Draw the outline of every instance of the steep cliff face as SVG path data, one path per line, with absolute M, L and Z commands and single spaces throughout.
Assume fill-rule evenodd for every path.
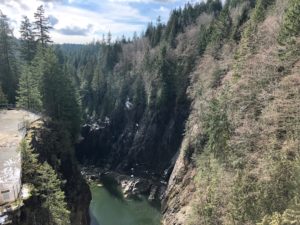
M 162 174 L 169 175 L 170 170 L 174 165 L 172 159 L 178 150 L 182 137 L 182 133 L 188 109 L 188 104 L 176 108 L 173 112 L 170 112 L 169 118 L 162 119 L 159 113 L 148 112 L 141 120 L 136 123 L 129 118 L 122 121 L 125 125 L 120 129 L 115 128 L 117 122 L 113 118 L 110 124 L 104 124 L 102 128 L 95 129 L 92 124 L 85 125 L 82 132 L 84 139 L 77 147 L 77 152 L 78 158 L 84 159 L 90 163 L 96 165 L 104 166 L 112 170 L 131 171 L 133 167 L 140 175 L 145 175 L 150 171 L 156 174 Z M 134 112 L 128 111 L 124 113 L 129 117 Z M 166 123 L 160 123 L 163 119 Z M 95 126 L 102 126 L 101 125 L 93 125 Z
M 215 53 L 215 44 L 207 47 L 203 56 L 197 61 L 197 65 L 192 75 L 191 85 L 188 89 L 188 94 L 192 101 L 191 111 L 189 115 L 179 156 L 169 181 L 165 200 L 163 204 L 163 224 L 167 225 L 200 224 L 255 224 L 261 221 L 265 224 L 271 224 L 276 221 L 285 221 L 287 225 L 295 215 L 288 217 L 289 212 L 298 213 L 287 208 L 294 204 L 293 198 L 298 195 L 297 182 L 297 167 L 299 151 L 299 102 L 300 95 L 299 82 L 300 75 L 299 58 L 299 27 L 282 42 L 282 36 L 286 35 L 285 30 L 288 23 L 299 24 L 299 21 L 290 20 L 288 15 L 299 6 L 299 1 L 287 1 L 277 0 L 266 3 L 258 1 L 244 25 L 240 26 L 242 33 L 240 41 L 234 42 L 229 39 L 222 40 Z M 241 10 L 244 4 L 240 4 L 229 9 L 232 21 L 236 21 L 237 15 Z
M 119 170 L 143 176 L 155 175 L 169 181 L 162 208 L 164 225 L 203 224 L 256 224 L 262 221 L 267 224 L 272 222 L 272 218 L 279 217 L 286 221 L 296 196 L 300 193 L 298 188 L 299 158 L 299 56 L 299 0 L 256 0 L 231 0 L 222 6 L 220 1 L 210 1 L 194 6 L 188 5 L 182 10 L 174 11 L 166 25 L 158 23 L 157 27 L 151 25 L 144 36 L 129 43 L 105 44 L 99 45 L 102 50 L 97 67 L 83 76 L 84 83 L 83 96 L 85 100 L 86 123 L 82 132 L 84 139 L 78 146 L 76 154 L 84 162 L 104 166 L 112 170 Z
M 218 51 L 218 60 L 211 55 L 213 48 L 207 49 L 206 53 L 199 59 L 198 64 L 192 76 L 192 84 L 189 89 L 188 93 L 193 101 L 189 117 L 186 126 L 186 131 L 180 150 L 180 154 L 176 162 L 175 167 L 169 180 L 165 199 L 163 203 L 163 224 L 177 224 L 175 225 L 189 224 L 191 215 L 195 210 L 195 205 L 200 199 L 201 194 L 205 197 L 205 193 L 204 193 L 199 194 L 199 184 L 197 177 L 199 174 L 199 170 L 208 170 L 207 165 L 201 165 L 198 161 L 199 155 L 202 154 L 207 143 L 207 138 L 204 133 L 203 122 L 202 118 L 207 112 L 202 108 L 217 92 L 221 90 L 222 83 L 226 76 L 229 76 L 231 72 L 234 54 L 234 50 L 237 47 L 235 43 L 225 43 Z M 222 75 L 222 80 L 218 81 L 219 85 L 216 89 L 211 88 L 214 79 L 213 75 L 216 70 L 223 71 L 227 74 Z M 230 183 L 232 179 L 228 179 L 228 174 L 224 174 L 224 183 Z M 201 91 L 203 96 L 199 97 L 199 91 Z M 209 159 L 204 159 L 206 160 L 200 163 L 207 164 L 205 161 Z M 204 189 L 208 187 L 200 187 Z M 200 220 L 198 224 L 202 224 Z M 223 196 L 226 202 L 225 196 Z
M 114 95 L 102 98 L 99 107 L 102 111 L 94 112 L 92 117 L 89 113 L 82 131 L 83 140 L 77 147 L 76 153 L 78 158 L 85 162 L 90 164 L 104 166 L 112 170 L 119 170 L 127 172 L 133 169 L 142 175 L 148 176 L 150 174 L 168 178 L 175 162 L 174 158 L 178 152 L 183 135 L 185 122 L 189 112 L 190 103 L 185 94 L 189 81 L 189 75 L 198 52 L 195 37 L 198 29 L 192 29 L 187 33 L 181 34 L 178 38 L 178 49 L 168 49 L 166 55 L 162 56 L 163 52 L 160 45 L 149 50 L 149 42 L 147 38 L 142 38 L 133 43 L 125 44 L 118 63 L 115 67 L 114 74 L 109 76 L 115 76 L 113 85 L 117 85 Z M 115 102 L 113 109 L 106 112 L 102 112 L 112 101 Z M 194 38 L 188 43 L 182 44 L 186 38 Z M 132 68 L 128 71 L 123 68 L 128 63 Z M 133 58 L 128 58 L 128 51 Z M 170 93 L 164 89 L 171 89 Z M 112 99 L 115 95 L 118 99 Z

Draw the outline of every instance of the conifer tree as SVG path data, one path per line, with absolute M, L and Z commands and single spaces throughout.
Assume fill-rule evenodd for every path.
M 33 183 L 35 179 L 35 174 L 38 167 L 38 158 L 37 160 L 38 155 L 34 153 L 32 148 L 31 148 L 28 143 L 25 139 L 21 141 L 20 146 L 21 153 L 22 159 L 22 172 L 23 174 L 22 179 L 23 183 Z
M 61 182 L 58 178 L 57 175 L 51 166 L 46 162 L 41 164 L 39 168 L 37 179 L 38 186 L 37 187 L 38 191 L 38 195 L 43 199 L 43 203 L 42 207 L 47 209 L 48 213 L 47 213 L 49 224 L 62 225 L 70 225 L 70 213 L 67 209 L 67 205 L 65 201 L 65 197 L 64 193 L 61 189 Z
M 49 19 L 45 16 L 45 11 L 43 5 L 42 5 L 38 7 L 36 12 L 34 15 L 35 20 L 34 22 L 35 26 L 34 28 L 36 36 L 37 42 L 41 44 L 43 48 L 47 46 L 47 44 L 52 43 L 49 33 L 52 28 L 49 23 Z
M 0 104 L 7 104 L 7 99 L 5 95 L 2 90 L 1 83 L 0 86 Z
M 23 18 L 23 22 L 22 20 L 20 30 L 21 38 L 20 36 L 21 45 L 20 52 L 21 56 L 26 62 L 30 62 L 34 57 L 36 50 L 36 44 L 33 29 L 32 31 L 32 26 L 28 18 L 29 17 L 24 16 Z
M 94 94 L 93 97 L 96 112 L 98 112 L 98 105 L 102 104 L 101 103 L 101 99 L 102 101 L 107 88 L 107 81 L 102 70 L 101 62 L 98 62 L 95 69 L 93 78 L 92 85 L 91 86 Z
M 17 93 L 18 94 L 17 99 L 17 106 L 20 107 L 31 110 L 40 111 L 42 107 L 41 94 L 40 96 L 39 85 L 38 80 L 35 78 L 29 66 L 23 66 L 22 73 L 20 77 L 19 83 L 19 87 Z
M 135 122 L 138 122 L 144 112 L 145 109 L 147 104 L 147 93 L 146 95 L 144 80 L 143 82 L 142 77 L 138 77 L 136 82 L 135 85 L 135 94 L 133 98 L 133 104 L 135 108 Z
M 214 154 L 215 157 L 225 158 L 228 149 L 228 145 L 227 143 L 229 139 L 231 130 L 230 123 L 227 116 L 227 112 L 226 105 L 223 98 L 213 98 L 209 103 L 209 111 L 207 114 L 204 122 L 205 126 L 205 130 L 208 136 L 208 141 L 207 146 L 210 152 Z
M 176 97 L 175 82 L 173 74 L 173 67 L 172 63 L 170 59 L 168 59 L 167 52 L 167 47 L 163 46 L 161 50 L 161 52 L 159 62 L 159 71 L 158 71 L 161 78 L 162 86 L 161 95 L 159 100 L 159 104 L 162 108 L 167 109 L 168 109 L 175 103 Z
M 107 35 L 107 42 L 105 42 L 109 45 L 111 45 L 112 37 L 112 35 L 110 31 L 109 31 Z
M 299 36 L 300 32 L 300 16 L 299 18 L 300 12 L 300 1 L 298 0 L 290 0 L 289 5 L 289 6 L 286 13 L 285 14 L 284 19 L 283 26 L 280 33 L 279 38 L 279 42 L 282 44 L 286 43 L 290 43 L 294 42 L 295 37 Z
M 170 45 L 171 47 L 175 47 L 175 39 L 177 34 L 182 31 L 181 27 L 179 25 L 180 13 L 176 11 L 174 11 L 171 15 L 170 19 L 167 26 L 165 34 L 166 35 L 166 39 Z
M 39 213 L 39 219 L 41 224 L 62 225 L 70 225 L 70 213 L 67 207 L 65 199 L 64 193 L 61 188 L 62 187 L 62 183 L 59 179 L 54 169 L 45 161 L 42 165 L 38 160 L 38 154 L 34 153 L 34 151 L 29 145 L 26 140 L 22 140 L 20 147 L 22 156 L 22 169 L 23 177 L 22 175 L 23 182 L 25 182 L 33 185 L 34 188 L 32 192 L 33 198 L 38 199 L 39 204 L 34 206 L 35 211 L 31 212 L 34 218 L 32 218 L 36 223 L 35 218 L 38 216 L 34 214 Z
M 32 75 L 38 84 L 39 88 L 39 91 L 42 92 L 41 87 L 42 87 L 42 83 L 41 82 L 42 76 L 44 69 L 45 60 L 44 59 L 44 51 L 42 46 L 41 45 L 37 45 L 36 53 L 34 58 L 33 59 L 30 64 Z
M 74 87 L 67 70 L 63 70 L 58 62 L 58 59 L 53 50 L 50 48 L 45 50 L 44 57 L 43 72 L 41 81 L 41 85 L 43 104 L 46 114 L 53 119 L 64 122 L 66 126 L 73 136 L 78 132 L 79 128 L 81 115 L 80 108 L 77 95 Z
M 3 14 L 0 9 L 0 83 L 2 83 L 2 89 L 4 93 L 7 97 L 7 99 L 9 103 L 14 103 L 15 101 L 16 90 L 17 84 L 17 75 L 16 58 L 14 54 L 13 48 L 14 46 L 12 29 L 10 28 L 7 16 Z

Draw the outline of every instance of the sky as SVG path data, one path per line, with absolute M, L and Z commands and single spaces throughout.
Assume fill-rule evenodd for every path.
M 139 34 L 146 29 L 148 23 L 152 21 L 155 22 L 159 15 L 164 23 L 168 20 L 171 10 L 182 6 L 188 2 L 194 3 L 202 0 L 112 0 L 0 0 L 0 8 L 1 12 L 9 17 L 11 26 L 14 30 L 14 35 L 19 38 L 19 26 L 23 16 L 27 16 L 32 22 L 34 13 L 39 5 L 44 5 L 46 13 L 53 28 L 51 32 L 52 40 L 56 43 L 87 43 L 98 40 L 102 40 L 102 36 L 110 31 L 114 39 L 123 35 L 127 37 L 131 37 L 135 31 Z

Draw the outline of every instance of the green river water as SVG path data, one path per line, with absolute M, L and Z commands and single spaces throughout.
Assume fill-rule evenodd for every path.
M 99 187 L 93 184 L 91 187 L 92 196 L 92 200 L 90 206 L 91 225 L 160 225 L 161 215 L 157 207 L 152 206 L 145 198 L 135 199 L 124 199 L 121 193 L 118 188 L 110 186 L 108 187 Z

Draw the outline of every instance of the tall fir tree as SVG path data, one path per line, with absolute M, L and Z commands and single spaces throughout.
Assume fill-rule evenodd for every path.
M 64 193 L 61 189 L 62 184 L 57 175 L 54 169 L 45 161 L 39 168 L 38 176 L 36 177 L 38 184 L 37 189 L 38 187 L 38 194 L 42 197 L 43 201 L 42 207 L 46 209 L 46 213 L 45 214 L 50 224 L 57 225 L 70 225 L 70 212 L 67 208 L 67 206 Z
M 159 73 L 161 78 L 162 88 L 160 97 L 159 102 L 161 109 L 170 109 L 173 104 L 175 103 L 176 99 L 175 80 L 174 73 L 173 68 L 174 70 L 174 66 L 172 62 L 167 55 L 167 47 L 163 46 L 160 53 L 160 59 L 158 65 Z
M 111 45 L 112 39 L 112 35 L 110 31 L 109 31 L 107 35 L 107 42 L 105 42 L 109 45 Z
M 0 105 L 3 104 L 7 104 L 7 98 L 3 92 L 2 90 L 1 83 L 0 85 Z
M 35 33 L 37 40 L 37 42 L 41 44 L 43 48 L 47 46 L 47 44 L 52 43 L 49 33 L 52 28 L 49 23 L 49 17 L 48 19 L 45 15 L 45 11 L 43 5 L 42 5 L 38 7 L 37 10 L 34 15 L 35 20 L 34 23 L 35 24 L 34 29 L 36 33 Z
M 27 16 L 24 16 L 22 22 L 21 21 L 20 32 L 21 35 L 20 40 L 20 52 L 22 59 L 26 61 L 27 62 L 31 62 L 35 55 L 36 49 L 36 45 L 34 33 L 32 27 L 32 25 L 29 20 Z
M 29 211 L 30 218 L 27 219 L 33 224 L 70 225 L 70 213 L 67 206 L 64 193 L 61 188 L 63 183 L 59 180 L 55 171 L 47 162 L 41 163 L 39 162 L 38 157 L 39 156 L 29 145 L 25 139 L 21 143 L 20 148 L 22 155 L 22 178 L 23 182 L 32 184 L 34 188 L 31 193 L 32 194 L 32 198 L 37 200 L 33 210 Z
M 282 44 L 291 43 L 289 44 L 294 44 L 295 42 L 295 38 L 299 36 L 300 32 L 300 16 L 299 18 L 300 10 L 300 1 L 298 0 L 290 0 L 289 5 L 285 14 L 283 24 L 281 31 L 279 35 L 279 42 Z
M 59 64 L 58 59 L 53 50 L 50 48 L 45 50 L 44 58 L 43 71 L 41 82 L 42 87 L 41 85 L 43 103 L 44 109 L 47 115 L 56 120 L 63 122 L 68 130 L 70 131 L 73 137 L 78 133 L 79 129 L 81 115 L 80 110 L 80 106 L 76 91 L 71 80 L 67 69 L 63 70 L 61 65 Z
M 16 90 L 18 78 L 17 77 L 17 67 L 16 58 L 14 54 L 14 39 L 12 30 L 9 25 L 9 20 L 6 15 L 3 14 L 0 9 L 0 83 L 2 83 L 2 89 L 4 93 L 7 97 L 8 103 L 15 103 Z
M 39 89 L 39 85 L 38 81 L 34 76 L 30 67 L 28 66 L 24 66 L 22 70 L 22 73 L 19 80 L 19 87 L 17 93 L 18 94 L 17 99 L 17 106 L 20 107 L 30 110 L 39 111 L 42 109 L 42 105 L 41 96 Z

